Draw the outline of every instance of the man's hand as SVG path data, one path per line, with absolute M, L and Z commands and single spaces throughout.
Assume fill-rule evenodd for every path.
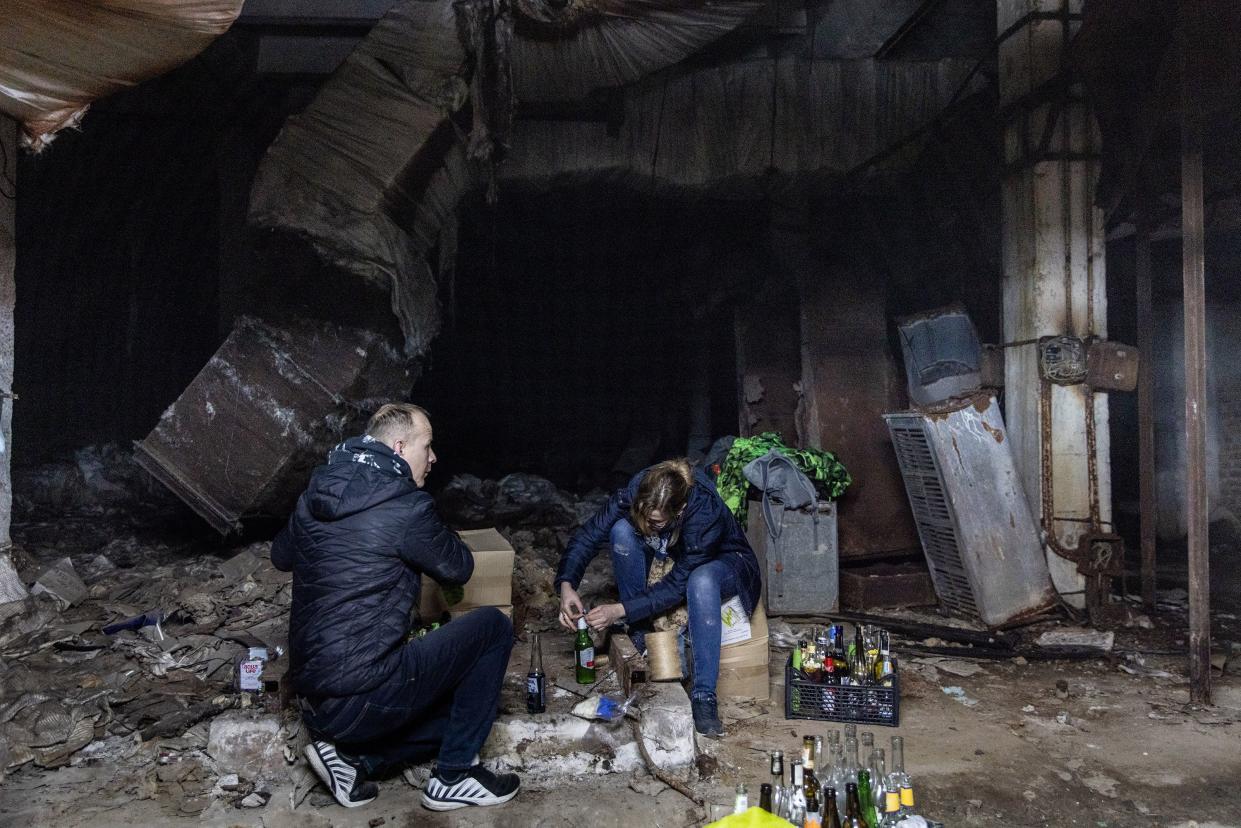
M 576 619 L 584 614 L 584 608 L 580 597 L 575 589 L 567 581 L 560 584 L 560 623 L 567 629 L 576 631 Z
M 599 606 L 592 609 L 586 616 L 587 624 L 593 629 L 599 632 L 604 631 L 613 624 L 622 620 L 625 616 L 624 606 L 620 603 L 613 603 Z

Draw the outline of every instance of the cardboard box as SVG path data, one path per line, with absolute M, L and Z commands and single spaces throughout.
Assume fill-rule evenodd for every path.
M 512 607 L 512 577 L 514 569 L 515 550 L 495 528 L 461 531 L 459 537 L 472 551 L 474 558 L 474 569 L 471 579 L 465 584 L 463 601 L 450 607 L 446 607 L 438 584 L 427 576 L 423 576 L 419 612 L 424 619 L 438 616 L 447 609 L 454 612 L 485 606 Z
M 740 697 L 764 700 L 769 698 L 770 692 L 769 669 L 769 644 L 767 636 L 721 649 L 720 672 L 717 687 L 717 695 L 723 697 Z
M 753 614 L 747 618 L 743 615 L 740 597 L 734 597 L 723 604 L 721 612 L 721 640 L 724 647 L 739 645 L 749 641 L 766 638 L 768 634 L 768 625 L 761 597 Z
M 450 611 L 450 618 L 454 620 L 459 618 L 479 608 L 479 606 L 467 609 L 457 609 Z M 512 606 L 497 606 L 495 608 L 500 610 L 503 614 L 511 620 L 512 618 Z

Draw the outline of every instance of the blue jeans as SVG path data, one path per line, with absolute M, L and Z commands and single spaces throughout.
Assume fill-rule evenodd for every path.
M 338 750 L 360 760 L 369 776 L 382 776 L 400 769 L 401 765 L 426 761 L 436 756 L 439 769 L 456 772 L 471 767 L 493 724 L 513 642 L 512 621 L 492 606 L 470 612 L 404 646 L 401 663 L 387 681 L 370 691 L 350 697 L 301 698 L 302 718 L 314 736 L 334 743 Z
M 691 698 L 714 698 L 718 679 L 721 644 L 721 605 L 738 593 L 738 581 L 735 568 L 725 559 L 719 558 L 695 568 L 688 577 L 687 600 L 690 638 L 693 646 L 693 680 Z M 654 553 L 629 521 L 622 519 L 613 526 L 610 537 L 614 573 L 622 602 L 641 594 L 647 590 L 647 579 Z M 651 630 L 650 618 L 629 624 L 630 633 L 639 650 L 644 649 L 645 634 Z

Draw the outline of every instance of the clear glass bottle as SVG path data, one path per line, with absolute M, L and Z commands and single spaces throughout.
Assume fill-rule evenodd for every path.
M 837 740 L 831 745 L 831 765 L 828 777 L 824 784 L 833 788 L 839 792 L 845 791 L 845 784 L 849 781 L 845 776 L 844 769 L 844 746 Z M 838 797 L 836 803 L 839 815 L 843 816 L 844 800 Z
M 879 824 L 880 828 L 895 828 L 904 818 L 900 812 L 901 809 L 898 791 L 887 791 L 884 798 L 885 805 L 882 819 Z
M 889 774 L 888 781 L 888 789 L 898 792 L 901 807 L 900 812 L 902 817 L 915 814 L 915 800 L 912 782 L 905 769 L 903 742 L 903 738 L 899 736 L 893 736 L 891 740 L 892 760 L 892 770 Z
M 842 766 L 842 776 L 846 784 L 852 783 L 856 784 L 858 771 L 860 770 L 860 765 L 858 757 L 858 743 L 856 738 L 850 737 L 845 739 L 845 745 Z
M 802 825 L 806 809 L 806 801 L 804 787 L 804 771 L 800 762 L 794 761 L 791 765 L 792 790 L 788 799 L 787 814 L 784 818 L 796 825 Z
M 883 748 L 876 747 L 872 750 L 869 760 L 869 765 L 872 797 L 876 808 L 876 823 L 881 818 L 884 811 L 887 786 L 886 753 Z
M 745 784 L 737 784 L 735 791 L 733 814 L 743 814 L 749 809 L 748 794 Z
M 871 753 L 874 749 L 874 734 L 870 731 L 861 731 L 859 734 L 859 754 L 864 763 L 868 764 Z
M 771 782 L 774 788 L 778 788 L 782 786 L 784 782 L 784 756 L 783 751 L 777 750 L 770 753 L 770 766 Z

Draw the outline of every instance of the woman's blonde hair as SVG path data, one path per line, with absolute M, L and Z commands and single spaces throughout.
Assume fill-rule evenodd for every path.
M 648 470 L 639 485 L 636 497 L 631 506 L 631 520 L 642 536 L 651 536 L 657 534 L 650 524 L 650 513 L 658 511 L 671 521 L 685 508 L 693 482 L 693 473 L 687 458 L 678 458 L 659 463 Z M 674 521 L 672 534 L 669 540 L 670 546 L 679 540 L 681 527 L 679 521 Z

